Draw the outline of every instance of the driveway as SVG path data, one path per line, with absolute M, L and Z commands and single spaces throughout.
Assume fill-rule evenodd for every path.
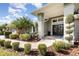
M 47 48 L 48 47 L 52 45 L 52 43 L 56 40 L 54 39 L 49 40 L 51 39 L 41 39 L 40 41 L 36 42 L 28 42 L 15 40 L 10 39 L 6 39 L 4 36 L 0 36 L 0 39 L 8 41 L 6 40 L 10 40 L 12 42 L 20 42 L 20 47 L 22 47 L 23 49 L 24 45 L 24 44 L 29 43 L 33 46 L 31 46 L 33 50 L 34 49 L 37 49 L 39 44 L 44 43 L 42 44 L 46 44 Z

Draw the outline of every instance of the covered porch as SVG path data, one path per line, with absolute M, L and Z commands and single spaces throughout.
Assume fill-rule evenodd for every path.
M 64 5 L 61 3 L 56 3 L 52 4 L 53 3 L 49 4 L 46 6 L 44 6 L 44 7 L 34 11 L 33 14 L 37 16 L 38 18 L 38 33 L 40 38 L 43 38 L 47 36 L 62 36 L 63 38 L 64 32 L 64 19 L 63 21 L 64 13 Z M 60 7 L 61 7 L 61 8 L 60 9 Z
M 58 16 L 60 17 L 55 17 L 48 20 L 49 21 L 44 22 L 44 36 L 54 36 L 63 37 L 64 33 L 64 23 L 63 16 Z

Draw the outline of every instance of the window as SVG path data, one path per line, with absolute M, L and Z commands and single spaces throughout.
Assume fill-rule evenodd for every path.
M 53 22 L 57 22 L 57 20 L 53 20 Z
M 59 18 L 58 21 L 63 21 L 63 18 Z
M 59 24 L 57 25 L 53 25 L 52 30 L 53 28 L 53 35 L 56 35 L 63 36 L 64 32 L 64 25 L 63 24 Z

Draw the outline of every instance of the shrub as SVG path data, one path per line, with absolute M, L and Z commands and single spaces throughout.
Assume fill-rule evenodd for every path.
M 74 33 L 73 32 L 73 30 L 69 29 L 65 32 L 68 34 Z
M 60 51 L 64 49 L 69 49 L 71 45 L 62 41 L 56 41 L 53 43 L 53 47 L 54 47 L 56 51 Z
M 73 38 L 73 36 L 71 35 L 68 36 L 64 38 L 70 42 Z
M 65 45 L 64 49 L 69 49 L 72 45 L 68 43 L 65 43 Z
M 17 50 L 19 49 L 19 42 L 13 42 L 12 45 L 12 49 Z
M 69 14 L 66 18 L 66 23 L 68 23 L 68 24 L 73 22 L 74 21 L 74 17 L 73 14 Z
M 9 38 L 9 35 L 13 32 L 4 32 L 5 37 L 8 38 Z
M 11 46 L 11 41 L 5 41 L 4 44 L 5 49 L 6 48 L 10 48 Z
M 11 34 L 10 33 L 9 38 L 14 39 L 20 38 L 19 37 L 19 35 L 17 34 Z
M 0 40 L 0 45 L 3 46 L 4 46 L 4 44 L 5 40 Z
M 19 54 L 13 51 L 8 51 L 3 48 L 0 48 L 0 56 L 17 56 Z
M 0 35 L 4 35 L 4 32 L 2 31 L 0 31 Z
M 29 54 L 31 50 L 31 44 L 27 43 L 29 44 L 25 44 L 24 46 L 24 50 L 25 54 Z
M 39 44 L 38 47 L 39 53 L 42 55 L 46 55 L 47 49 L 46 45 L 44 44 Z
M 22 40 L 28 40 L 30 37 L 30 35 L 28 34 L 20 34 L 19 38 Z
M 65 27 L 68 29 L 70 29 L 74 27 L 74 25 L 70 25 Z

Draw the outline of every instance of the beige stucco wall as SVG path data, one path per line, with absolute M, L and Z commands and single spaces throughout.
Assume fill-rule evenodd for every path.
M 46 10 L 42 11 L 44 12 L 44 19 L 47 19 L 52 17 L 56 17 L 64 14 L 64 8 L 63 4 L 55 4 L 53 5 L 52 3 L 52 5 L 44 9 Z M 61 7 L 61 8 L 60 9 L 60 7 Z
M 50 20 L 46 22 L 44 22 L 44 35 L 47 36 L 49 30 L 51 33 L 51 20 Z
M 49 18 L 58 16 L 63 15 L 64 15 L 64 4 L 62 3 L 51 3 L 46 6 L 36 10 L 32 13 L 37 16 L 38 16 L 38 13 L 44 13 L 44 19 L 48 19 Z
M 52 23 L 51 23 L 51 20 L 49 18 L 51 18 L 51 17 L 57 17 L 57 16 L 64 15 L 64 38 L 65 38 L 65 36 L 69 36 L 65 33 L 67 29 L 66 29 L 66 27 L 68 24 L 65 23 L 65 20 L 66 20 L 66 16 L 70 14 L 74 14 L 75 9 L 78 8 L 78 6 L 77 7 L 75 7 L 76 5 L 73 4 L 72 2 L 71 4 L 54 3 L 56 4 L 53 3 L 48 5 L 48 6 L 45 7 L 38 10 L 34 11 L 34 13 L 35 15 L 38 15 L 39 13 L 44 13 L 44 18 L 40 18 L 38 21 L 39 23 L 38 23 L 39 25 L 38 25 L 38 29 L 40 36 L 43 36 L 46 35 L 49 30 L 51 31 L 51 25 Z M 75 27 L 71 29 L 74 29 L 74 32 L 72 34 L 73 35 L 73 39 L 79 37 L 77 33 L 79 33 L 79 22 L 77 20 L 71 24 L 75 24 Z M 44 22 L 44 19 L 48 19 L 50 22 L 47 21 L 47 22 Z M 52 20 L 55 19 L 53 18 Z M 77 4 L 78 5 L 78 4 Z M 39 16 L 38 16 L 39 17 Z M 43 26 L 42 25 L 43 25 Z

